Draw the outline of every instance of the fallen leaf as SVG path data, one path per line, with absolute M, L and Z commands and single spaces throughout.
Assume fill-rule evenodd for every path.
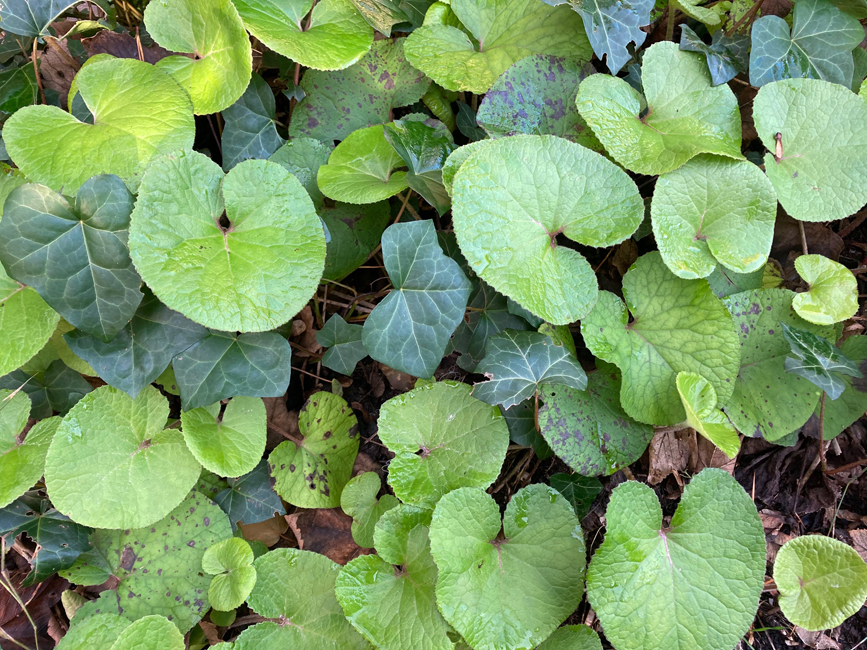
M 380 369 L 394 391 L 405 392 L 411 390 L 414 386 L 416 382 L 416 378 L 406 373 L 401 372 L 379 362 Z
M 849 532 L 852 542 L 853 547 L 863 559 L 867 562 L 867 529 L 856 529 Z
M 250 541 L 260 541 L 269 547 L 273 546 L 280 541 L 282 534 L 286 532 L 288 525 L 283 516 L 279 515 L 265 521 L 253 524 L 239 524 L 244 538 Z
M 40 57 L 40 73 L 45 88 L 56 91 L 59 95 L 64 110 L 67 106 L 67 98 L 72 81 L 81 66 L 77 60 L 71 56 L 66 42 L 46 37 L 46 46 Z
M 648 482 L 652 485 L 658 484 L 670 474 L 674 474 L 680 484 L 678 473 L 686 469 L 690 459 L 689 437 L 695 435 L 694 430 L 685 428 L 677 431 L 667 430 L 658 431 L 651 440 L 649 448 L 649 465 Z
M 300 549 L 322 554 L 342 566 L 359 555 L 372 553 L 373 549 L 363 549 L 354 542 L 351 533 L 352 518 L 348 516 L 338 509 L 299 509 L 296 513 L 284 516 L 294 534 Z
M 89 57 L 99 54 L 106 53 L 118 58 L 140 59 L 139 50 L 135 38 L 128 34 L 122 34 L 108 30 L 104 30 L 89 38 L 85 38 L 81 40 L 83 46 Z M 173 53 L 155 44 L 149 47 L 141 47 L 145 62 L 153 64 Z

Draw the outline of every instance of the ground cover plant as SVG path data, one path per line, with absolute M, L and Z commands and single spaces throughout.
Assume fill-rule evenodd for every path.
M 856 0 L 258 0 L 0 0 L 0 649 L 225 650 L 750 650 L 867 648 L 867 213 L 867 3 Z

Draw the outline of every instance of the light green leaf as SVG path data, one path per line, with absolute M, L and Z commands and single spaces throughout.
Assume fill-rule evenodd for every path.
M 76 331 L 73 326 L 63 319 L 61 319 L 50 340 L 51 346 L 57 354 L 60 359 L 69 367 L 76 372 L 86 376 L 92 377 L 99 376 L 97 372 L 90 364 L 73 352 L 63 335 Z
M 454 179 L 453 194 L 453 220 L 458 242 L 472 269 L 494 288 L 550 323 L 564 325 L 583 318 L 595 304 L 598 290 L 592 268 L 583 256 L 572 248 L 557 245 L 556 237 L 561 234 L 579 244 L 602 247 L 621 242 L 636 230 L 644 215 L 644 206 L 636 186 L 622 170 L 599 154 L 564 139 L 551 136 L 520 135 L 499 140 L 478 149 L 463 163 Z M 575 178 L 576 182 L 560 183 L 557 179 L 565 177 Z
M 460 147 L 450 154 L 443 166 L 443 180 L 444 186 L 450 195 L 454 196 L 453 187 L 454 179 L 461 166 L 475 153 L 479 151 L 483 148 L 491 145 L 496 141 L 492 139 L 485 139 L 467 143 Z
M 444 617 L 475 650 L 525 650 L 535 647 L 549 636 L 575 609 L 582 599 L 585 561 L 585 546 L 579 521 L 564 497 L 547 485 L 533 484 L 517 492 L 507 506 L 501 523 L 499 506 L 480 488 L 462 488 L 444 496 L 436 506 L 430 528 L 431 551 L 439 571 L 436 590 L 438 606 Z
M 32 181 L 46 185 L 67 195 L 76 193 L 85 181 L 97 174 L 114 174 L 122 178 L 133 191 L 137 189 L 142 172 L 154 158 L 169 151 L 192 148 L 195 131 L 190 99 L 172 78 L 152 65 L 131 59 L 104 59 L 86 66 L 74 77 L 82 99 L 94 117 L 94 124 L 85 124 L 55 106 L 44 105 L 25 107 L 14 114 L 3 127 L 3 139 L 10 156 L 21 171 Z
M 308 193 L 318 211 L 323 205 L 323 197 L 318 187 L 317 180 L 318 168 L 327 163 L 329 157 L 334 148 L 333 144 L 329 144 L 312 138 L 304 137 L 296 137 L 277 150 L 274 154 L 270 156 L 269 160 L 282 166 L 299 180 Z
M 809 291 L 795 295 L 792 306 L 801 318 L 815 324 L 828 325 L 844 321 L 855 315 L 858 309 L 858 291 L 857 280 L 848 268 L 821 255 L 801 255 L 795 261 L 795 268 L 804 281 L 809 284 Z
M 24 36 L 40 36 L 45 34 L 49 25 L 61 14 L 76 3 L 68 0 L 6 0 L 0 8 L 0 21 L 5 32 Z
M 399 501 L 393 496 L 387 493 L 377 499 L 377 495 L 381 488 L 381 479 L 377 473 L 372 471 L 360 474 L 352 478 L 346 485 L 341 495 L 340 507 L 345 513 L 353 518 L 351 530 L 353 539 L 358 545 L 364 548 L 372 548 L 374 544 L 374 529 L 377 523 L 384 513 L 399 505 Z
M 680 372 L 695 372 L 706 378 L 714 388 L 721 403 L 725 403 L 731 395 L 740 360 L 740 350 L 732 316 L 720 300 L 714 296 L 706 281 L 689 281 L 678 278 L 669 271 L 658 251 L 641 256 L 623 278 L 623 292 L 630 311 L 616 295 L 603 291 L 595 308 L 581 323 L 581 330 L 586 344 L 594 355 L 619 367 L 623 375 L 621 398 L 623 410 L 638 421 L 658 425 L 672 425 L 685 421 L 686 415 L 676 389 L 676 375 Z
M 863 378 L 856 378 L 846 374 L 842 378 L 846 385 L 845 389 L 840 397 L 836 400 L 826 400 L 824 416 L 824 439 L 828 440 L 837 436 L 867 412 L 867 354 L 867 336 L 851 336 L 840 345 L 841 352 L 858 366 Z M 821 409 L 817 404 L 814 414 L 818 419 Z
M 602 650 L 602 645 L 598 635 L 590 628 L 584 625 L 567 625 L 559 628 L 544 642 L 539 646 L 537 650 Z
M 194 152 L 177 152 L 155 161 L 144 177 L 130 226 L 130 254 L 143 280 L 168 307 L 205 326 L 226 331 L 257 332 L 280 326 L 301 310 L 316 290 L 323 268 L 326 251 L 323 227 L 304 188 L 290 173 L 277 164 L 262 160 L 250 160 L 237 164 L 226 176 L 207 156 Z
M 104 386 L 83 397 L 63 420 L 49 448 L 45 469 L 46 485 L 56 508 L 78 523 L 99 528 L 132 528 L 150 525 L 162 518 L 183 499 L 198 479 L 201 467 L 186 447 L 180 430 L 162 429 L 170 412 L 168 402 L 155 388 L 149 386 L 134 400 L 124 393 L 109 386 Z M 131 494 L 141 497 L 131 500 Z
M 392 27 L 398 24 L 409 21 L 407 14 L 401 9 L 400 5 L 407 6 L 408 2 L 393 0 L 352 0 L 366 22 L 371 25 L 374 29 L 387 37 L 391 36 Z
M 214 576 L 209 587 L 208 595 L 211 606 L 215 609 L 225 611 L 237 608 L 247 599 L 257 580 L 256 570 L 252 565 L 255 556 L 250 546 L 244 539 L 233 537 L 221 541 L 207 549 L 202 558 L 202 567 L 205 572 Z
M 719 469 L 705 469 L 691 480 L 668 527 L 662 526 L 662 512 L 657 497 L 651 488 L 631 480 L 614 489 L 606 513 L 607 529 L 603 543 L 593 556 L 587 575 L 588 598 L 599 618 L 609 641 L 620 650 L 646 650 L 665 647 L 685 650 L 732 649 L 748 630 L 754 618 L 763 586 L 766 554 L 764 532 L 755 506 L 746 492 L 731 476 Z M 645 621 L 637 627 L 634 620 Z
M 0 343 L 0 375 L 4 375 L 18 368 L 41 350 L 49 340 L 57 326 L 60 316 L 48 306 L 35 290 L 20 284 L 9 277 L 1 264 L 0 266 L 0 329 L 3 333 Z
M 169 56 L 158 61 L 157 66 L 171 75 L 189 93 L 195 114 L 215 113 L 227 108 L 242 96 L 250 81 L 252 69 L 252 50 L 244 25 L 231 0 L 160 0 L 147 4 L 143 19 L 150 34 L 157 43 L 171 52 L 195 54 L 192 58 L 184 56 Z
M 0 390 L 0 507 L 5 507 L 35 485 L 43 475 L 46 454 L 61 420 L 58 416 L 39 421 L 30 429 L 22 440 L 20 436 L 27 422 L 30 411 L 30 400 L 24 392 L 13 393 L 7 390 Z
M 250 33 L 271 49 L 306 67 L 321 70 L 337 70 L 346 68 L 359 60 L 370 49 L 373 42 L 373 31 L 350 0 L 322 0 L 314 5 L 313 0 L 235 0 L 240 15 Z
M 803 221 L 826 221 L 844 218 L 859 210 L 867 201 L 867 103 L 843 86 L 815 79 L 791 79 L 768 84 L 759 90 L 753 105 L 755 127 L 762 142 L 769 151 L 764 158 L 766 172 L 777 193 L 780 202 L 790 216 Z
M 4 204 L 7 197 L 15 188 L 28 183 L 28 179 L 19 171 L 4 163 L 0 163 L 0 217 L 2 217 Z
M 333 205 L 324 205 L 318 208 L 319 215 L 326 226 L 332 238 L 327 243 L 327 252 L 323 278 L 330 280 L 339 281 L 364 264 L 379 244 L 383 232 L 391 220 L 391 210 L 387 200 L 371 204 L 355 205 L 337 202 Z
M 320 391 L 311 396 L 299 415 L 298 425 L 303 439 L 296 442 L 288 440 L 283 442 L 272 451 L 268 461 L 276 492 L 289 503 L 303 508 L 333 508 L 339 506 L 343 488 L 350 479 L 359 444 L 357 419 L 348 404 L 339 395 Z
M 785 369 L 806 379 L 827 393 L 831 401 L 839 398 L 846 386 L 842 376 L 849 376 L 861 379 L 863 375 L 853 361 L 849 359 L 828 340 L 811 332 L 782 323 L 783 333 L 795 356 L 788 356 L 785 360 Z
M 641 78 L 648 109 L 642 116 L 641 96 L 624 80 L 607 75 L 591 75 L 580 85 L 577 101 L 578 109 L 607 151 L 619 163 L 634 172 L 651 175 L 672 171 L 700 153 L 711 153 L 741 160 L 741 120 L 736 97 L 727 85 L 713 86 L 708 68 L 701 55 L 680 51 L 675 43 L 657 42 L 646 51 L 643 60 Z
M 679 277 L 691 279 L 709 276 L 718 263 L 738 273 L 749 273 L 764 267 L 771 249 L 777 206 L 775 190 L 763 172 L 751 162 L 703 155 L 694 158 L 678 169 L 663 175 L 657 180 L 651 206 L 651 217 L 655 238 L 666 265 Z
M 225 122 L 221 137 L 221 147 L 223 159 L 223 169 L 227 171 L 243 160 L 269 158 L 286 142 L 277 132 L 275 124 L 275 114 L 276 108 L 275 99 L 270 86 L 257 74 L 253 74 L 249 85 L 242 96 L 233 104 L 221 112 Z
M 253 470 L 264 453 L 267 433 L 265 405 L 260 398 L 238 396 L 233 398 L 222 411 L 220 403 L 183 412 L 181 418 L 184 439 L 191 452 L 203 466 L 221 476 L 238 477 Z M 229 609 L 224 606 L 217 609 Z
M 228 487 L 215 495 L 214 500 L 227 514 L 234 530 L 239 522 L 243 524 L 252 524 L 261 522 L 272 518 L 276 515 L 282 515 L 286 514 L 282 501 L 272 488 L 269 470 L 266 459 L 262 459 L 253 471 L 237 479 L 231 478 L 227 479 Z
M 153 615 L 144 617 L 134 622 L 120 633 L 110 650 L 184 650 L 185 645 L 183 636 L 172 622 L 163 616 Z
M 589 60 L 592 52 L 585 35 L 581 18 L 568 7 L 553 8 L 533 0 L 499 0 L 480 6 L 469 0 L 451 0 L 449 7 L 465 29 L 445 24 L 434 24 L 426 19 L 426 24 L 413 32 L 407 40 L 406 51 L 409 62 L 446 89 L 485 93 L 499 76 L 518 60 L 534 54 L 545 54 Z
M 388 482 L 401 502 L 432 509 L 441 496 L 461 487 L 488 488 L 499 474 L 509 442 L 508 428 L 498 406 L 490 406 L 471 396 L 469 385 L 450 381 L 443 381 L 417 388 L 405 394 L 390 399 L 382 406 L 378 423 L 380 440 L 396 455 L 389 465 Z
M 362 342 L 362 325 L 348 324 L 339 314 L 333 314 L 320 330 L 316 332 L 316 340 L 319 345 L 328 349 L 322 358 L 322 362 L 325 367 L 345 375 L 351 375 L 359 361 L 366 357 L 367 353 Z
M 130 625 L 130 621 L 118 615 L 107 613 L 90 615 L 85 618 L 74 618 L 69 629 L 57 646 L 55 650 L 90 650 L 94 648 L 110 648 L 112 643 L 116 640 L 121 632 Z
M 734 458 L 737 454 L 740 447 L 740 440 L 737 432 L 724 413 L 716 409 L 718 401 L 715 390 L 711 384 L 700 375 L 690 372 L 679 372 L 676 381 L 677 389 L 687 416 L 686 422 L 693 428 L 719 448 L 730 458 Z

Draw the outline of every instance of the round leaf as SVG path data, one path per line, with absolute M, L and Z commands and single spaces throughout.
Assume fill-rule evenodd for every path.
M 234 537 L 220 541 L 207 549 L 202 558 L 202 567 L 205 572 L 214 576 L 209 587 L 208 595 L 211 606 L 216 610 L 227 611 L 240 606 L 246 600 L 253 588 L 257 578 L 256 571 L 252 564 L 255 557 L 250 546 L 244 539 Z
M 379 244 L 383 232 L 391 220 L 390 206 L 387 200 L 360 206 L 340 203 L 330 206 L 323 206 L 317 210 L 332 237 L 327 244 L 327 254 L 322 278 L 339 281 L 364 264 Z M 317 184 L 314 177 L 313 184 Z
M 385 494 L 377 500 L 377 495 L 381 488 L 381 480 L 377 472 L 365 472 L 352 478 L 346 485 L 341 495 L 340 507 L 345 513 L 353 518 L 351 530 L 354 542 L 363 548 L 372 548 L 374 544 L 374 529 L 381 516 L 389 510 L 399 505 L 399 501 L 392 495 Z
M 589 627 L 582 625 L 568 625 L 559 628 L 544 642 L 539 646 L 537 650 L 602 650 L 602 645 L 598 635 Z
M 330 155 L 334 148 L 333 144 L 328 144 L 312 138 L 304 137 L 295 137 L 272 154 L 268 159 L 282 166 L 299 180 L 310 196 L 317 210 L 323 207 L 323 197 L 318 187 L 317 180 L 318 169 L 327 162 Z
M 120 633 L 110 650 L 182 650 L 186 647 L 183 636 L 175 625 L 163 616 L 152 615 L 141 618 L 130 625 Z
M 821 255 L 802 255 L 795 260 L 795 268 L 804 281 L 810 285 L 809 291 L 797 294 L 793 301 L 793 306 L 797 314 L 806 321 L 821 325 L 829 325 L 847 320 L 856 314 L 858 309 L 858 289 L 856 277 L 844 266 Z

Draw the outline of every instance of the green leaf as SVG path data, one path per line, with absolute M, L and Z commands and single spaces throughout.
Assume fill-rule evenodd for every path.
M 760 89 L 752 105 L 755 127 L 762 142 L 769 151 L 765 156 L 765 169 L 783 207 L 789 215 L 799 220 L 825 222 L 846 217 L 860 209 L 867 200 L 867 102 L 846 88 L 820 80 L 806 79 L 792 79 L 768 84 Z M 781 156 L 777 160 L 777 134 L 781 134 L 779 144 Z
M 325 367 L 345 375 L 351 375 L 359 361 L 366 357 L 367 353 L 362 342 L 362 325 L 348 324 L 339 314 L 333 314 L 320 330 L 316 332 L 316 340 L 319 345 L 328 349 L 322 358 L 322 362 Z
M 22 107 L 28 106 L 36 103 L 38 87 L 36 81 L 33 66 L 25 63 L 22 67 L 3 70 L 0 74 L 0 121 L 4 121 Z
M 685 420 L 686 415 L 676 389 L 676 375 L 680 372 L 695 372 L 706 378 L 714 388 L 721 403 L 725 404 L 731 395 L 741 356 L 732 315 L 714 295 L 705 281 L 687 281 L 672 275 L 657 251 L 641 257 L 623 277 L 623 292 L 630 311 L 616 295 L 601 291 L 597 306 L 580 325 L 586 345 L 594 355 L 619 367 L 623 375 L 621 398 L 623 410 L 638 421 L 658 425 L 673 425 Z
M 335 585 L 337 599 L 352 626 L 380 650 L 404 650 L 411 645 L 414 650 L 454 650 L 454 644 L 447 635 L 451 630 L 437 609 L 435 586 L 437 578 L 437 568 L 430 553 L 429 530 L 431 512 L 411 506 L 401 505 L 383 515 L 376 527 L 376 544 L 379 555 L 369 555 L 355 558 L 341 570 Z
M 861 608 L 867 596 L 867 564 L 852 547 L 835 539 L 818 535 L 795 537 L 785 544 L 778 552 L 774 565 L 774 580 L 779 591 L 779 604 L 785 615 L 792 623 L 807 630 L 816 631 L 837 627 Z
M 445 495 L 436 506 L 430 528 L 431 551 L 439 571 L 436 590 L 438 606 L 444 617 L 475 650 L 509 649 L 514 650 L 533 648 L 547 638 L 575 609 L 582 599 L 585 561 L 585 546 L 579 522 L 565 498 L 547 485 L 535 484 L 518 491 L 507 505 L 501 526 L 499 506 L 480 488 L 463 488 Z
M 478 122 L 492 138 L 511 136 L 519 133 L 537 135 L 547 134 L 560 136 L 592 149 L 601 151 L 601 145 L 578 112 L 575 103 L 578 87 L 582 80 L 594 72 L 593 66 L 578 60 L 542 55 L 535 55 L 519 60 L 497 78 L 481 102 L 477 115 Z
M 287 340 L 275 332 L 247 334 L 230 334 L 225 332 L 211 331 L 208 335 L 174 358 L 173 365 L 184 410 L 205 406 L 230 397 L 241 395 L 251 397 L 276 397 L 284 394 L 291 378 L 291 348 Z
M 735 33 L 731 36 L 727 36 L 724 30 L 715 31 L 710 45 L 705 44 L 697 34 L 686 24 L 681 24 L 681 38 L 679 44 L 681 50 L 703 54 L 706 59 L 712 82 L 714 86 L 726 83 L 739 74 L 747 71 L 749 58 L 748 54 L 751 43 L 749 35 Z
M 50 308 L 34 289 L 20 284 L 9 277 L 1 264 L 0 267 L 0 331 L 4 332 L 0 344 L 0 374 L 6 374 L 18 368 L 41 350 L 49 340 L 55 330 L 60 317 L 54 310 Z
M 183 636 L 173 622 L 162 616 L 153 615 L 144 617 L 130 625 L 120 633 L 110 650 L 183 650 L 185 645 Z
M 327 252 L 323 277 L 330 280 L 339 281 L 364 264 L 379 244 L 382 233 L 391 221 L 391 211 L 387 201 L 363 205 L 354 205 L 338 202 L 334 205 L 322 206 L 317 210 L 332 238 L 327 244 Z
M 798 315 L 809 322 L 822 325 L 829 325 L 847 320 L 858 312 L 858 291 L 857 280 L 848 268 L 821 255 L 801 255 L 795 261 L 795 268 L 804 281 L 809 284 L 809 291 L 795 295 L 793 306 Z
M 852 50 L 857 47 L 864 38 L 864 29 L 856 18 L 840 10 L 827 0 L 801 0 L 794 8 L 791 34 L 787 22 L 778 16 L 763 16 L 754 22 L 751 33 L 752 45 L 749 68 L 751 85 L 758 87 L 780 79 L 802 78 L 822 79 L 851 88 L 854 69 Z
M 731 476 L 719 469 L 705 469 L 691 480 L 668 527 L 662 525 L 663 514 L 653 489 L 632 480 L 615 488 L 606 513 L 607 529 L 603 543 L 593 556 L 587 575 L 588 598 L 601 622 L 608 640 L 620 650 L 645 650 L 651 648 L 733 648 L 748 630 L 754 618 L 763 586 L 765 566 L 765 537 L 760 519 L 751 498 Z M 644 625 L 634 626 L 635 620 L 645 621 Z
M 744 291 L 763 288 L 763 277 L 767 266 L 749 274 L 740 274 L 730 270 L 721 265 L 717 265 L 711 273 L 706 278 L 714 294 L 719 298 L 724 298 L 736 293 L 740 293 Z
M 215 503 L 227 514 L 234 530 L 239 522 L 243 524 L 252 524 L 264 521 L 278 515 L 286 514 L 281 500 L 272 487 L 267 461 L 262 459 L 251 472 L 241 477 L 227 479 L 229 487 L 219 492 L 214 498 Z
M 19 171 L 9 166 L 4 163 L 0 163 L 0 217 L 2 217 L 3 207 L 8 196 L 14 189 L 28 182 L 27 178 Z
M 85 618 L 79 617 L 72 620 L 69 629 L 57 645 L 56 650 L 89 650 L 93 648 L 110 648 L 123 630 L 130 626 L 130 621 L 118 615 L 106 613 L 92 615 Z
M 313 0 L 234 0 L 247 29 L 266 46 L 306 67 L 321 70 L 339 70 L 352 65 L 368 52 L 373 42 L 373 31 L 350 0 L 322 0 L 314 5 Z
M 391 110 L 417 102 L 426 91 L 431 82 L 423 74 L 411 66 L 404 57 L 404 39 L 376 41 L 369 52 L 355 65 L 341 71 L 327 72 L 308 70 L 300 82 L 306 96 L 294 109 L 288 133 L 292 139 L 305 136 L 328 142 L 344 139 L 356 130 L 392 121 Z
M 157 66 L 171 75 L 189 93 L 195 114 L 210 114 L 226 109 L 242 96 L 251 79 L 252 63 L 251 45 L 243 23 L 231 0 L 163 0 L 147 4 L 143 17 L 149 33 L 158 44 L 171 52 L 195 54 L 192 58 L 184 56 L 169 56 L 158 61 Z
M 532 0 L 497 0 L 480 7 L 470 0 L 451 0 L 449 7 L 464 28 L 428 22 L 409 36 L 406 45 L 407 58 L 413 65 L 446 89 L 485 93 L 497 78 L 519 59 L 535 54 L 546 54 L 563 57 L 574 57 L 585 61 L 591 59 L 591 49 L 582 29 L 583 25 L 579 16 L 566 7 L 553 8 Z
M 144 281 L 168 307 L 205 326 L 226 331 L 257 332 L 280 326 L 301 310 L 317 288 L 323 268 L 326 251 L 323 227 L 302 184 L 280 165 L 262 160 L 249 160 L 238 164 L 225 176 L 218 166 L 205 156 L 195 152 L 177 152 L 155 161 L 144 177 L 130 226 L 130 254 Z
M 351 530 L 353 539 L 358 545 L 364 548 L 372 548 L 374 544 L 374 529 L 377 523 L 384 513 L 399 505 L 399 501 L 393 495 L 385 494 L 381 498 L 376 498 L 381 488 L 381 480 L 377 472 L 365 472 L 352 478 L 346 485 L 341 495 L 340 506 L 345 513 L 353 518 Z
M 453 185 L 454 179 L 461 166 L 475 153 L 486 147 L 494 144 L 494 139 L 482 139 L 462 145 L 450 155 L 443 166 L 443 182 L 446 189 L 450 195 L 454 196 Z M 482 138 L 485 134 L 482 130 Z
M 601 482 L 596 477 L 588 477 L 575 474 L 556 473 L 551 475 L 549 479 L 550 486 L 562 494 L 572 506 L 575 513 L 579 520 L 583 519 L 588 514 L 595 499 L 603 489 Z
M 396 455 L 389 465 L 388 481 L 398 499 L 405 503 L 431 509 L 438 502 L 441 496 L 461 487 L 488 488 L 497 477 L 504 460 L 509 442 L 508 428 L 498 406 L 490 406 L 471 396 L 469 385 L 450 381 L 443 381 L 417 388 L 405 394 L 392 398 L 382 405 L 378 423 L 380 440 Z
M 487 339 L 484 357 L 476 367 L 476 372 L 486 376 L 488 381 L 475 383 L 472 393 L 474 397 L 492 405 L 500 404 L 507 409 L 537 394 L 542 383 L 557 384 L 583 391 L 587 384 L 587 377 L 583 369 L 566 346 L 555 343 L 550 337 L 540 333 L 508 330 Z
M 343 488 L 350 479 L 359 444 L 357 419 L 348 404 L 339 395 L 320 391 L 312 395 L 299 414 L 298 425 L 303 439 L 296 442 L 288 440 L 281 443 L 271 452 L 268 461 L 276 492 L 290 504 L 306 508 L 333 508 L 339 506 Z
M 334 595 L 334 585 L 341 567 L 323 555 L 291 548 L 279 548 L 260 557 L 253 563 L 258 575 L 256 584 L 248 600 L 251 609 L 268 620 L 247 628 L 234 642 L 234 650 L 278 650 L 288 648 L 315 648 L 319 650 L 367 650 L 369 646 L 347 621 Z
M 33 287 L 45 301 L 75 327 L 104 341 L 111 341 L 133 316 L 142 298 L 140 278 L 132 264 L 127 246 L 128 229 L 134 198 L 119 177 L 100 174 L 82 184 L 73 206 L 62 196 L 44 185 L 26 184 L 12 191 L 6 201 L 4 217 L 0 223 L 0 261 L 15 280 Z
M 751 162 L 731 160 L 714 156 L 702 155 L 694 158 L 676 170 L 660 176 L 655 187 L 651 208 L 653 231 L 664 261 L 674 274 L 685 279 L 707 277 L 719 263 L 738 273 L 749 273 L 764 267 L 771 249 L 777 206 L 775 190 L 763 172 Z
M 862 378 L 856 378 L 849 375 L 843 375 L 842 379 L 846 385 L 844 392 L 837 400 L 826 400 L 824 418 L 824 440 L 830 440 L 846 429 L 867 412 L 867 380 L 863 379 L 867 376 L 867 337 L 861 336 L 852 336 L 840 345 L 841 353 L 854 362 L 862 374 Z M 818 419 L 821 409 L 817 404 L 814 414 Z
M 75 372 L 91 377 L 99 376 L 97 371 L 83 359 L 73 352 L 64 337 L 64 335 L 75 331 L 74 327 L 62 318 L 57 327 L 50 340 L 51 346 L 61 360 Z
M 59 360 L 53 360 L 46 367 L 26 371 L 18 370 L 0 379 L 0 388 L 16 390 L 20 388 L 30 397 L 33 405 L 31 416 L 35 418 L 49 418 L 55 411 L 64 416 L 82 397 L 92 391 L 92 387 L 87 380 Z
M 544 642 L 539 646 L 537 650 L 602 650 L 602 645 L 597 633 L 587 626 L 581 625 L 567 625 L 559 628 Z
M 55 106 L 33 106 L 22 108 L 7 121 L 3 129 L 3 139 L 9 154 L 20 170 L 32 181 L 44 184 L 67 195 L 76 193 L 85 181 L 97 174 L 115 174 L 123 179 L 133 191 L 137 189 L 142 172 L 154 158 L 169 151 L 192 148 L 195 131 L 190 99 L 172 78 L 152 65 L 135 60 L 107 58 L 85 66 L 74 78 L 81 97 L 94 118 L 94 124 L 86 124 Z
M 39 421 L 22 437 L 23 432 L 30 412 L 30 400 L 25 392 L 13 393 L 7 390 L 0 390 L 0 507 L 4 507 L 22 495 L 39 481 L 43 474 L 46 454 L 61 420 L 58 416 Z
M 546 384 L 539 393 L 544 405 L 539 407 L 538 422 L 542 435 L 557 456 L 578 473 L 586 476 L 609 475 L 634 462 L 643 454 L 653 436 L 653 428 L 635 421 L 626 414 L 620 405 L 621 379 L 615 368 L 601 369 L 590 374 L 586 392 L 562 385 Z
M 221 137 L 221 145 L 223 160 L 223 169 L 227 171 L 240 162 L 249 159 L 266 159 L 277 151 L 286 141 L 278 135 L 275 124 L 276 104 L 271 88 L 258 74 L 253 74 L 249 85 L 242 96 L 233 104 L 221 112 L 225 122 Z
M 264 453 L 267 433 L 265 405 L 260 398 L 239 396 L 232 398 L 223 410 L 219 402 L 206 407 L 201 407 L 181 413 L 181 420 L 184 439 L 193 456 L 207 469 L 221 476 L 236 477 L 246 474 L 254 469 Z M 232 609 L 218 605 L 218 609 Z
M 208 595 L 211 606 L 215 609 L 225 611 L 233 609 L 243 604 L 254 587 L 257 578 L 256 571 L 253 567 L 254 555 L 250 545 L 243 539 L 234 537 L 220 541 L 207 549 L 202 558 L 202 567 L 205 572 L 214 576 L 209 587 Z
M 527 400 L 519 404 L 503 411 L 509 431 L 510 440 L 517 445 L 528 448 L 532 448 L 537 458 L 542 459 L 551 458 L 554 454 L 547 442 L 536 429 L 536 409 L 535 400 Z
M 602 247 L 621 242 L 636 230 L 644 215 L 644 207 L 636 186 L 622 170 L 599 154 L 563 139 L 552 136 L 521 135 L 499 140 L 479 148 L 460 166 L 453 185 L 453 220 L 458 242 L 472 269 L 491 286 L 548 322 L 559 325 L 567 324 L 585 317 L 596 302 L 597 286 L 592 267 L 578 251 L 557 244 L 556 237 L 561 234 L 579 244 Z M 561 177 L 593 178 L 593 182 L 559 183 Z
M 682 372 L 677 374 L 676 385 L 687 417 L 686 422 L 693 428 L 719 448 L 730 458 L 735 458 L 740 447 L 740 440 L 737 432 L 724 414 L 716 408 L 718 402 L 716 393 L 712 385 L 699 374 L 688 372 Z
M 206 329 L 165 306 L 149 291 L 145 290 L 143 299 L 131 321 L 108 343 L 76 329 L 63 337 L 73 352 L 92 365 L 98 374 L 106 383 L 127 393 L 134 399 L 145 386 L 155 381 L 169 365 L 174 357 L 208 334 Z
M 624 80 L 606 75 L 591 75 L 580 85 L 577 101 L 578 109 L 607 151 L 619 163 L 634 172 L 651 175 L 672 171 L 700 153 L 711 153 L 741 160 L 741 120 L 736 97 L 726 84 L 714 87 L 706 64 L 701 56 L 679 50 L 677 44 L 659 41 L 645 52 L 642 68 L 642 82 L 648 110 L 642 115 L 641 95 Z
M 148 387 L 134 400 L 124 393 L 105 385 L 82 398 L 63 420 L 49 448 L 45 469 L 46 484 L 54 506 L 78 523 L 99 528 L 130 528 L 150 525 L 162 518 L 183 499 L 198 479 L 201 467 L 186 447 L 181 431 L 163 428 L 169 413 L 168 401 L 154 388 Z M 145 499 L 130 500 L 128 495 L 146 495 Z
M 837 400 L 845 389 L 846 383 L 842 380 L 843 375 L 859 378 L 864 377 L 854 362 L 848 358 L 828 340 L 811 332 L 782 323 L 783 334 L 795 357 L 785 357 L 785 370 L 803 377 L 827 393 L 831 400 Z
M 0 8 L 0 21 L 4 32 L 26 36 L 41 36 L 47 33 L 48 26 L 61 14 L 77 2 L 67 0 L 6 0 Z
M 367 23 L 383 35 L 390 37 L 393 26 L 410 20 L 406 14 L 399 5 L 406 5 L 406 2 L 397 2 L 393 0 L 352 0 L 353 4 Z
M 457 263 L 444 255 L 438 243 L 433 222 L 428 220 L 393 224 L 382 235 L 382 250 L 385 267 L 394 288 L 374 309 L 365 320 L 362 338 L 364 346 L 372 358 L 400 371 L 418 377 L 428 378 L 432 376 L 444 353 L 450 337 L 462 319 L 471 286 Z
M 299 180 L 308 193 L 317 210 L 323 207 L 323 197 L 318 187 L 317 180 L 318 168 L 327 163 L 329 157 L 334 148 L 333 144 L 324 143 L 312 138 L 298 137 L 287 143 L 270 156 L 269 160 L 282 166 Z

